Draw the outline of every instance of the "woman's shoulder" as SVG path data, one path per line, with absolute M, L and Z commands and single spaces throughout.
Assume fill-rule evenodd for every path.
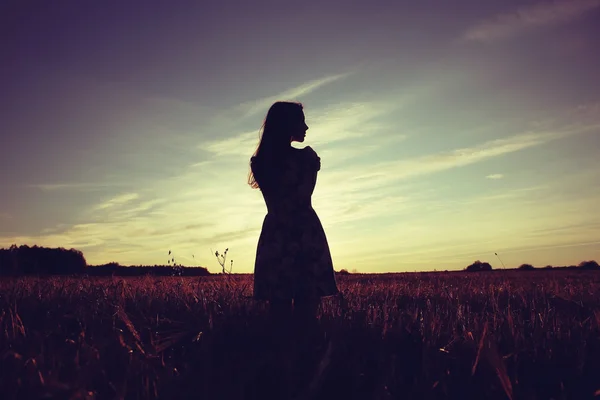
M 303 148 L 299 150 L 306 154 L 312 156 L 317 156 L 317 154 L 315 150 L 310 146 L 306 146 Z

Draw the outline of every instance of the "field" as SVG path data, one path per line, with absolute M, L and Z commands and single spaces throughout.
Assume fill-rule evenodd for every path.
M 270 348 L 273 332 L 266 328 L 266 306 L 251 299 L 252 277 L 230 275 L 201 278 L 98 278 L 80 277 L 3 279 L 0 284 L 0 391 L 3 399 L 27 398 L 86 399 L 179 399 L 184 398 L 221 399 L 284 398 L 280 388 L 309 387 L 310 399 L 593 399 L 600 386 L 600 273 L 577 271 L 497 271 L 485 273 L 437 273 L 339 276 L 338 281 L 344 296 L 324 299 L 319 312 L 321 335 L 315 345 L 311 372 L 303 375 L 297 369 L 294 337 L 279 356 L 285 361 L 276 365 Z

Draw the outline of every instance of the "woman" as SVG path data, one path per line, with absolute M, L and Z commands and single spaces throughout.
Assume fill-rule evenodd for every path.
M 298 150 L 290 145 L 293 141 L 304 142 L 307 128 L 302 104 L 293 102 L 276 102 L 270 107 L 263 125 L 260 143 L 251 161 L 251 170 L 248 181 L 251 187 L 260 189 L 268 210 L 258 242 L 254 275 L 254 295 L 256 299 L 269 301 L 271 315 L 277 322 L 285 322 L 292 314 L 299 327 L 307 327 L 316 321 L 316 313 L 320 298 L 338 293 L 330 251 L 322 225 L 310 201 L 320 167 L 320 158 L 310 146 Z

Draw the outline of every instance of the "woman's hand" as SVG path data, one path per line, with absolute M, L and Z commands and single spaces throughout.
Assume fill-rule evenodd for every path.
M 316 171 L 319 171 L 321 167 L 320 157 L 318 155 L 311 146 L 307 146 L 306 148 L 308 152 L 310 157 L 309 156 L 310 163 L 316 167 Z

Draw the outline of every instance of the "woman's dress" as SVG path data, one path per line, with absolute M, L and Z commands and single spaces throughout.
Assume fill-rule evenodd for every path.
M 261 190 L 268 212 L 264 219 L 260 236 L 258 241 L 254 273 L 254 298 L 261 300 L 303 298 L 313 298 L 333 295 L 338 293 L 332 260 L 326 236 L 321 223 L 311 203 L 311 197 L 316 184 L 317 174 L 320 169 L 320 159 L 315 151 L 309 147 L 301 149 L 291 148 L 289 157 L 285 160 L 281 174 L 274 185 L 265 185 Z M 251 158 L 251 167 L 255 178 L 260 185 L 264 176 L 255 157 Z

